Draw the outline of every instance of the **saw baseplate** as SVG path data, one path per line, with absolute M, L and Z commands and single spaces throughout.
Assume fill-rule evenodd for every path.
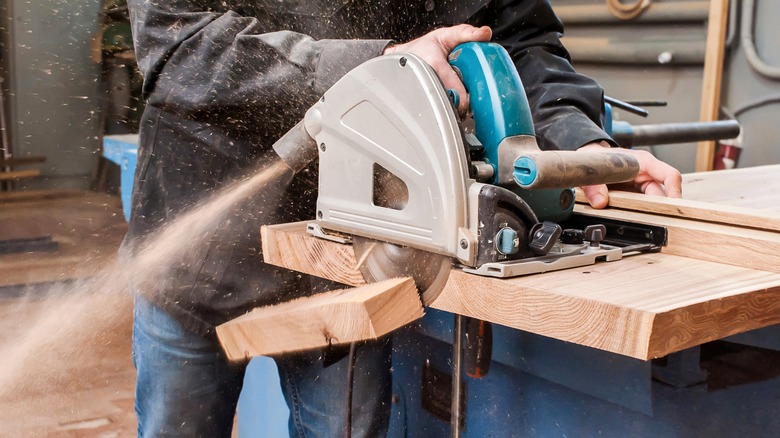
M 517 277 L 591 265 L 601 261 L 611 262 L 620 260 L 625 256 L 657 251 L 666 244 L 667 230 L 663 227 L 617 221 L 595 221 L 588 217 L 574 214 L 564 225 L 581 228 L 592 225 L 603 225 L 606 230 L 604 241 L 596 242 L 585 241 L 575 244 L 565 243 L 558 241 L 546 255 L 506 261 L 488 262 L 476 267 L 472 267 L 456 263 L 451 267 L 471 274 L 503 278 Z M 306 225 L 308 233 L 320 238 L 344 244 L 360 243 L 356 249 L 356 255 L 360 260 L 361 272 L 367 281 L 377 281 L 402 275 L 423 279 L 418 283 L 425 302 L 438 294 L 449 273 L 447 257 L 409 248 L 406 250 L 419 252 L 421 257 L 391 257 L 384 246 L 391 245 L 399 251 L 406 247 L 324 230 L 315 223 L 311 223 Z M 400 260 L 419 260 L 412 266 L 401 266 Z
M 563 243 L 559 240 L 547 255 L 507 261 L 485 263 L 477 267 L 459 266 L 463 271 L 477 275 L 507 278 L 548 272 L 591 265 L 601 261 L 611 262 L 620 260 L 625 256 L 649 252 L 656 252 L 667 243 L 667 231 L 665 227 L 621 221 L 596 219 L 578 214 L 575 214 L 561 224 L 562 228 L 580 230 L 595 225 L 602 226 L 605 230 L 602 241 L 595 243 L 584 241 L 575 245 Z
M 622 259 L 623 255 L 623 248 L 601 244 L 597 247 L 592 247 L 587 243 L 580 245 L 571 245 L 557 244 L 548 255 L 501 262 L 486 263 L 477 268 L 473 268 L 466 266 L 459 266 L 463 271 L 474 274 L 504 278 L 535 274 L 590 265 L 602 260 L 610 262 Z

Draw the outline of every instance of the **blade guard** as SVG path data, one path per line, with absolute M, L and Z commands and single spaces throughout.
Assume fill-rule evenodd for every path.
M 469 178 L 467 159 L 460 129 L 453 107 L 435 72 L 419 58 L 410 54 L 393 54 L 372 59 L 352 70 L 327 91 L 322 99 L 307 112 L 305 119 L 306 130 L 315 138 L 319 153 L 319 195 L 317 203 L 317 222 L 323 228 L 383 241 L 398 243 L 459 259 L 462 263 L 473 264 L 476 254 L 476 239 L 468 229 L 468 201 L 469 185 L 475 182 Z M 386 203 L 377 196 L 377 187 L 391 180 L 393 200 Z

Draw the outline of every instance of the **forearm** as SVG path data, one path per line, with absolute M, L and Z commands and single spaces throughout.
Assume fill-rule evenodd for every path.
M 560 42 L 563 27 L 546 0 L 497 0 L 493 12 L 486 17 L 494 32 L 494 40 L 505 47 L 514 61 L 524 85 L 530 104 L 538 140 L 542 149 L 574 149 L 593 142 L 613 142 L 601 128 L 603 124 L 603 90 L 595 81 L 576 72 L 570 64 L 568 53 Z

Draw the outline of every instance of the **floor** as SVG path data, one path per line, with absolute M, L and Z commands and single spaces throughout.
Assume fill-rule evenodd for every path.
M 135 374 L 130 355 L 131 315 L 128 311 L 127 317 L 115 320 L 112 328 L 97 342 L 79 346 L 75 352 L 67 345 L 63 355 L 45 351 L 21 373 L 16 373 L 23 382 L 12 381 L 7 384 L 14 389 L 0 393 L 0 427 L 4 436 L 25 437 L 135 437 L 136 421 L 133 409 L 133 395 Z M 0 346 L 6 345 L 24 330 L 51 306 L 65 303 L 69 300 L 49 297 L 44 300 L 24 303 L 20 312 L 20 302 L 24 297 L 0 298 Z
M 135 374 L 130 351 L 132 305 L 125 291 L 92 290 L 83 283 L 110 264 L 113 260 L 126 228 L 118 197 L 89 192 L 49 191 L 3 193 L 0 197 L 0 240 L 51 236 L 58 246 L 53 250 L 0 255 L 0 435 L 18 437 L 114 437 L 135 436 L 136 426 L 133 404 Z

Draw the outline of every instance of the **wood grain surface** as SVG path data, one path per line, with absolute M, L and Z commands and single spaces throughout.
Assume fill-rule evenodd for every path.
M 725 45 L 728 19 L 728 8 L 729 0 L 710 0 L 710 6 L 707 24 L 707 34 L 703 75 L 700 114 L 700 121 L 717 121 L 719 116 Z M 712 170 L 715 151 L 715 141 L 702 141 L 697 144 L 696 171 L 703 171 Z
M 683 196 L 687 199 L 737 207 L 743 207 L 767 211 L 780 212 L 780 165 L 768 165 L 764 166 L 707 172 L 692 173 L 683 175 Z
M 772 301 L 780 291 L 780 274 L 670 254 L 656 253 L 630 257 L 620 261 L 512 279 L 481 277 L 453 270 L 444 289 L 430 307 L 481 319 L 554 338 L 641 359 L 658 357 L 698 344 L 748 330 L 780 322 L 780 307 Z M 306 234 L 304 223 L 264 227 L 263 236 L 278 251 L 266 254 L 266 262 L 309 273 L 316 272 L 329 279 L 354 279 L 360 277 L 354 255 L 340 244 L 321 240 Z M 296 242 L 295 252 L 316 247 L 311 256 L 279 259 L 275 255 L 291 251 L 286 242 Z M 333 275 L 321 268 L 323 260 L 340 265 Z
M 409 278 L 399 278 L 348 289 L 331 291 L 271 306 L 256 309 L 217 327 L 217 333 L 221 344 L 229 359 L 240 360 L 260 355 L 270 355 L 374 339 L 418 319 L 423 316 L 423 307 L 413 280 Z
M 611 209 L 597 210 L 585 205 L 575 205 L 575 212 L 589 216 L 664 226 L 668 232 L 668 244 L 662 248 L 662 252 L 676 255 L 743 267 L 780 273 L 780 233 L 734 226 L 675 218 L 624 210 Z
M 321 239 L 311 240 L 307 232 L 300 233 L 301 223 L 278 224 L 272 227 L 265 226 L 261 228 L 263 258 L 268 263 L 323 278 L 327 278 L 343 284 L 358 286 L 366 284 L 361 273 L 354 266 L 355 254 L 352 245 L 339 245 L 335 247 L 328 243 L 332 243 Z

